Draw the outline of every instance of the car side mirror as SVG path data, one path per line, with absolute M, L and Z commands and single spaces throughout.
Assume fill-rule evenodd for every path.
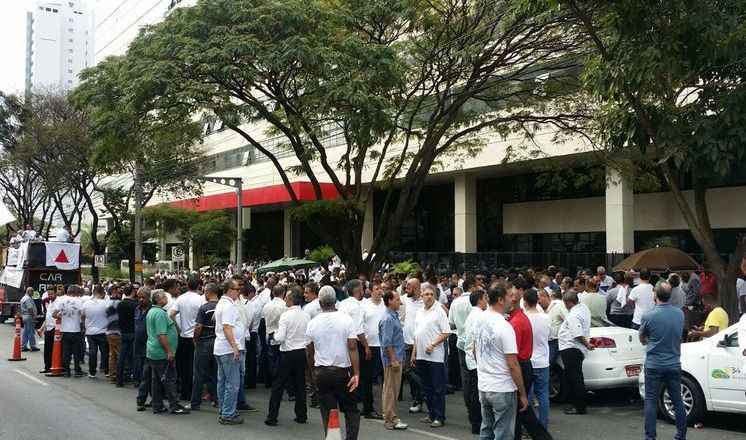
M 725 336 L 722 340 L 717 343 L 717 347 L 723 348 L 727 348 L 729 344 L 729 340 L 727 336 Z

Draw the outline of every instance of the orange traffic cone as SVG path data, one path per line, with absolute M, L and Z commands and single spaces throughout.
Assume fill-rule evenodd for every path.
M 329 413 L 327 431 L 325 440 L 341 440 L 341 435 L 339 419 L 339 413 L 338 409 L 331 409 Z
M 15 334 L 13 346 L 12 358 L 9 358 L 8 361 L 24 361 L 27 359 L 21 357 L 21 317 L 16 315 L 15 322 Z
M 54 342 L 52 356 L 52 365 L 49 373 L 46 373 L 46 376 L 53 377 L 60 376 L 64 375 L 64 369 L 62 365 L 62 352 L 61 319 L 57 318 L 55 322 Z

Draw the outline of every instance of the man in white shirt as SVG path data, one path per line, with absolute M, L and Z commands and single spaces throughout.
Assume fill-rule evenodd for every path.
M 414 342 L 414 336 L 415 318 L 418 311 L 424 309 L 424 304 L 420 296 L 420 281 L 416 278 L 411 278 L 406 281 L 405 288 L 405 295 L 401 295 L 402 308 L 404 312 L 403 327 L 404 341 L 406 345 L 406 359 L 411 359 Z M 409 383 L 412 403 L 409 409 L 410 413 L 420 413 L 423 400 L 422 384 L 421 380 L 417 373 L 416 369 L 412 367 L 410 362 L 406 362 L 403 376 Z
M 533 348 L 531 360 L 533 372 L 533 378 L 532 395 L 528 397 L 531 401 L 534 394 L 539 404 L 538 413 L 538 417 L 539 421 L 544 428 L 548 430 L 549 402 L 549 345 L 550 323 L 549 316 L 537 307 L 538 299 L 538 292 L 534 289 L 528 289 L 524 291 L 523 299 L 525 306 L 525 313 L 531 323 L 533 338 Z
M 364 402 L 364 407 L 363 414 L 366 418 L 381 419 L 383 418 L 372 409 L 372 390 L 369 397 L 365 393 L 371 380 L 372 368 L 371 363 L 373 359 L 364 329 L 364 311 L 362 303 L 364 288 L 363 282 L 354 278 L 346 283 L 345 288 L 348 297 L 337 304 L 337 310 L 348 315 L 352 318 L 354 327 L 357 328 L 358 352 L 361 373 L 360 382 L 358 389 L 358 399 Z M 370 407 L 366 406 L 365 400 L 370 399 Z
M 321 312 L 321 310 L 318 299 L 318 285 L 314 282 L 308 282 L 304 287 L 304 298 L 306 303 L 303 307 L 303 311 L 308 314 L 309 320 L 312 319 Z
M 337 407 L 345 415 L 346 431 L 346 440 L 357 440 L 360 422 L 360 414 L 354 393 L 359 383 L 359 363 L 357 345 L 357 331 L 350 316 L 335 310 L 336 295 L 333 290 L 322 288 L 318 297 L 323 312 L 310 321 L 306 332 L 309 342 L 307 349 L 308 362 L 314 365 L 314 377 L 317 387 L 322 423 L 326 430 L 330 410 Z
M 580 414 L 586 414 L 585 389 L 582 367 L 583 360 L 588 351 L 593 349 L 589 341 L 591 321 L 591 313 L 587 306 L 579 302 L 578 295 L 572 290 L 566 292 L 563 296 L 563 301 L 568 313 L 559 329 L 558 338 L 560 355 L 562 359 L 564 367 L 565 382 L 568 387 L 568 397 L 571 407 L 566 408 L 564 412 L 569 415 Z
M 602 266 L 598 266 L 596 274 L 598 278 L 599 282 L 599 290 L 604 293 L 614 286 L 614 279 L 606 273 L 606 269 Z
M 640 326 L 643 315 L 655 307 L 655 299 L 653 286 L 650 283 L 650 273 L 646 270 L 640 270 L 640 283 L 629 291 L 628 300 L 629 301 L 633 302 L 635 307 L 632 320 L 632 328 L 637 330 Z
M 71 358 L 74 358 L 75 377 L 82 377 L 84 374 L 80 366 L 83 359 L 82 346 L 81 320 L 82 306 L 80 299 L 82 292 L 82 288 L 77 285 L 70 285 L 67 290 L 67 294 L 63 297 L 58 299 L 58 303 L 54 314 L 54 318 L 61 318 L 62 343 L 63 353 L 63 365 L 66 377 L 71 377 L 70 362 Z
M 48 289 L 43 299 L 45 306 L 44 339 L 44 369 L 39 372 L 42 374 L 51 373 L 54 340 L 54 335 L 56 327 L 56 320 L 53 316 L 56 310 L 57 303 L 57 299 L 62 297 L 64 293 L 64 286 L 56 286 L 58 287 Z M 39 336 L 41 336 L 41 329 L 39 329 Z
M 485 291 L 481 289 L 477 289 L 466 296 L 470 299 L 471 310 L 465 322 L 461 340 L 464 348 L 458 351 L 464 355 L 462 371 L 464 390 L 464 399 L 467 409 L 467 413 L 471 426 L 472 434 L 479 435 L 481 428 L 482 419 L 478 388 L 477 367 L 474 351 L 473 328 L 481 315 L 487 308 L 487 295 Z
M 85 334 L 89 349 L 89 378 L 95 378 L 97 373 L 98 358 L 97 355 L 101 353 L 101 359 L 108 360 L 108 343 L 106 335 L 106 330 L 109 322 L 107 314 L 108 301 L 104 299 L 105 291 L 101 285 L 96 285 L 93 289 L 93 297 L 85 301 L 82 307 L 82 317 L 85 327 Z M 103 373 L 108 374 L 108 368 L 105 368 Z M 109 363 L 105 361 L 103 365 L 108 367 Z
M 305 389 L 306 354 L 307 338 L 306 333 L 308 324 L 310 320 L 307 314 L 300 307 L 303 301 L 303 293 L 300 286 L 294 285 L 286 295 L 286 303 L 288 308 L 281 316 L 279 320 L 278 329 L 273 336 L 274 341 L 279 342 L 280 355 L 278 372 L 272 386 L 268 415 L 265 424 L 269 426 L 276 426 L 283 392 L 286 386 L 296 390 L 295 409 L 295 422 L 301 424 L 306 423 L 307 417 L 306 396 Z
M 199 291 L 201 282 L 198 278 L 194 277 L 187 281 L 187 292 L 178 296 L 168 311 L 170 318 L 176 322 L 179 330 L 179 341 L 176 354 L 176 363 L 178 383 L 178 388 L 181 400 L 190 400 L 193 380 L 193 370 L 194 348 L 193 338 L 197 315 L 200 307 L 206 302 L 205 298 Z
M 379 332 L 379 324 L 386 312 L 386 307 L 382 299 L 383 293 L 382 285 L 378 282 L 374 281 L 372 285 L 371 297 L 367 298 L 362 301 L 363 322 L 363 330 L 369 348 L 370 358 L 365 358 L 361 363 L 361 372 L 360 395 L 363 406 L 363 416 L 368 419 L 382 420 L 383 416 L 374 409 L 374 403 L 372 383 L 375 378 L 382 374 L 383 369 L 381 361 L 381 354 Z
M 268 361 L 270 372 L 269 379 L 271 384 L 274 380 L 278 372 L 280 352 L 279 347 L 280 343 L 274 339 L 274 333 L 278 331 L 280 316 L 288 309 L 285 301 L 286 285 L 278 284 L 273 287 L 272 291 L 273 299 L 263 307 L 262 314 L 265 324 L 267 340 L 269 345 L 268 352 Z
M 446 314 L 436 297 L 438 288 L 429 284 L 422 288 L 421 294 L 424 305 L 423 309 L 417 312 L 415 319 L 414 346 L 411 358 L 412 366 L 417 368 L 418 375 L 422 381 L 422 385 L 429 413 L 427 417 L 422 419 L 422 423 L 429 423 L 432 428 L 442 427 L 445 420 L 445 401 L 447 378 L 445 367 L 445 351 L 444 344 L 450 333 L 450 328 Z
M 218 381 L 219 423 L 231 425 L 243 423 L 243 419 L 239 416 L 237 407 L 241 384 L 241 377 L 244 373 L 245 357 L 245 346 L 244 342 L 247 323 L 243 321 L 243 316 L 236 304 L 243 282 L 231 278 L 226 284 L 225 292 L 219 301 L 214 312 L 215 322 L 215 339 L 213 352 L 216 358 L 218 366 Z
M 258 365 L 259 367 L 258 376 L 263 382 L 267 388 L 271 388 L 272 372 L 269 363 L 269 354 L 268 333 L 266 329 L 266 323 L 263 317 L 263 309 L 272 299 L 272 289 L 277 283 L 277 279 L 272 276 L 266 279 L 263 288 L 257 288 L 257 294 L 253 300 L 253 309 L 255 313 L 254 320 L 259 323 L 257 330 L 260 347 L 258 358 Z
M 482 407 L 482 420 L 480 440 L 501 440 L 514 438 L 516 415 L 518 410 L 523 411 L 528 409 L 528 403 L 520 366 L 517 356 L 518 351 L 514 329 L 504 318 L 506 307 L 506 290 L 499 285 L 488 289 L 489 308 L 481 314 L 470 330 L 477 367 L 479 397 Z

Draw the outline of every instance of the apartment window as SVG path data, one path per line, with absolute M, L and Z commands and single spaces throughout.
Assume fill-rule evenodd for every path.
M 70 53 L 73 53 L 73 49 L 68 49 L 69 54 Z
M 68 63 L 72 64 L 73 63 L 73 59 L 69 58 L 68 59 Z
M 74 40 L 71 38 L 68 40 L 70 43 L 73 43 Z
M 45 8 L 46 11 L 51 12 L 51 8 Z
M 74 33 L 74 28 L 69 28 L 68 31 L 72 33 L 73 31 Z
M 56 9 L 52 9 L 53 14 L 54 13 L 58 13 L 58 10 Z
M 68 73 L 72 74 L 73 72 L 73 70 L 72 69 L 68 69 Z
M 73 24 L 74 20 L 73 18 L 69 18 L 68 20 L 71 24 L 72 22 Z

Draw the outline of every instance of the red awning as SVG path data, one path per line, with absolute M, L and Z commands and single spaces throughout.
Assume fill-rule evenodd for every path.
M 290 202 L 291 198 L 284 184 L 242 190 L 242 206 L 247 207 L 280 204 Z M 171 202 L 170 206 L 186 209 L 192 209 L 202 212 L 206 211 L 236 208 L 236 197 L 235 192 L 225 192 L 227 193 L 216 194 L 190 199 Z M 291 185 L 298 199 L 304 201 L 311 201 L 316 200 L 312 184 L 308 182 L 295 182 Z M 332 183 L 320 183 L 323 200 L 332 200 L 338 198 L 338 193 Z

